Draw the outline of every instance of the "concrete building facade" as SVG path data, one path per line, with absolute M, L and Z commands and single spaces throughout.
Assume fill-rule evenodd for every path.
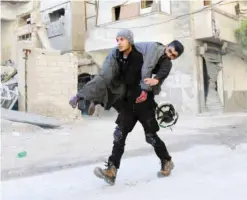
M 85 16 L 84 7 L 84 1 L 16 1 L 2 2 L 1 29 L 2 50 L 1 61 L 4 63 L 9 60 L 13 61 L 15 67 L 18 71 L 17 75 L 19 96 L 18 99 L 18 110 L 29 112 L 60 118 L 75 118 L 78 114 L 69 106 L 68 102 L 71 96 L 75 95 L 80 84 L 80 77 L 83 76 L 98 73 L 98 65 L 92 60 L 90 56 L 84 53 Z
M 84 49 L 85 22 L 84 1 L 52 0 L 54 1 L 41 1 L 40 6 L 40 10 L 42 23 L 46 24 L 49 39 L 53 48 L 59 50 L 63 53 L 74 51 L 83 51 Z
M 67 105 L 68 100 L 76 91 L 80 85 L 79 81 L 82 76 L 95 75 L 112 47 L 116 46 L 115 37 L 117 32 L 124 27 L 134 31 L 135 42 L 154 41 L 166 44 L 175 39 L 181 40 L 185 47 L 185 52 L 180 58 L 174 61 L 172 71 L 163 85 L 161 94 L 156 97 L 158 102 L 171 102 L 180 113 L 196 114 L 211 111 L 229 112 L 236 111 L 247 111 L 247 65 L 246 56 L 241 50 L 235 36 L 235 29 L 239 27 L 240 19 L 247 17 L 244 13 L 246 4 L 241 1 L 224 0 L 204 1 L 178 1 L 172 0 L 162 1 L 156 0 L 152 1 L 136 0 L 126 1 L 122 0 L 102 1 L 51 0 L 53 1 L 12 1 L 12 3 L 2 3 L 1 27 L 2 31 L 2 60 L 12 59 L 18 65 L 18 83 L 20 95 L 19 104 L 19 109 L 44 115 L 60 117 L 69 116 L 70 109 Z M 23 49 L 30 49 L 31 53 L 25 63 Z M 50 80 L 54 80 L 54 87 L 50 87 Z M 64 79 L 69 80 L 66 86 Z
M 32 49 L 27 61 L 27 86 L 28 84 L 27 92 L 27 97 L 28 101 L 27 108 L 28 111 L 34 113 L 38 113 L 42 115 L 59 118 L 66 119 L 71 119 L 75 118 L 77 113 L 73 111 L 68 103 L 69 99 L 76 93 L 77 89 L 77 76 L 78 62 L 77 57 L 71 54 L 67 54 L 61 55 L 59 51 L 53 51 L 43 50 L 39 48 L 34 48 L 36 49 Z
M 168 101 L 173 103 L 180 112 L 189 113 L 202 113 L 208 111 L 243 111 L 247 109 L 247 99 L 246 95 L 247 89 L 247 84 L 246 80 L 247 74 L 247 64 L 246 57 L 241 51 L 235 37 L 235 31 L 239 24 L 240 16 L 237 11 L 244 7 L 235 1 L 202 1 L 177 1 L 173 0 L 169 1 L 127 1 L 99 1 L 97 5 L 96 26 L 88 31 L 84 49 L 93 56 L 103 60 L 111 48 L 116 45 L 115 38 L 117 31 L 124 27 L 132 30 L 135 38 L 135 42 L 150 41 L 157 41 L 166 44 L 175 39 L 181 40 L 185 47 L 185 51 L 184 55 L 173 63 L 173 68 L 169 76 L 163 86 L 161 95 L 156 99 L 160 102 Z
M 38 2 L 34 1 L 4 1 L 6 2 L 1 2 L 1 61 L 4 62 L 8 60 L 12 60 L 15 63 L 17 59 L 17 52 L 18 42 L 23 40 L 27 41 L 31 41 L 32 40 L 31 33 L 31 12 L 35 10 L 38 5 Z

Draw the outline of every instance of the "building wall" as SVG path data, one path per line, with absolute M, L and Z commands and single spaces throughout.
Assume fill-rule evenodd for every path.
M 225 110 L 226 112 L 239 111 L 246 111 L 247 109 L 247 61 L 240 58 L 235 55 L 231 54 L 228 54 L 223 56 L 223 68 L 224 96 Z
M 72 50 L 75 51 L 84 51 L 85 29 L 85 14 L 84 16 L 85 10 L 85 2 L 83 1 L 72 1 L 71 5 L 72 13 Z
M 17 16 L 31 12 L 36 6 L 36 5 L 40 3 L 37 1 L 30 1 L 26 3 L 20 3 L 17 5 L 17 9 L 16 14 Z
M 183 55 L 179 58 L 173 62 L 173 66 L 169 76 L 167 78 L 163 84 L 162 89 L 160 95 L 156 97 L 157 102 L 161 103 L 164 102 L 168 102 L 172 103 L 179 112 L 182 113 L 194 114 L 198 112 L 198 108 L 197 85 L 197 77 L 196 72 L 194 68 L 198 66 L 194 62 L 195 58 L 194 57 L 194 50 L 192 38 L 186 38 L 179 40 L 185 45 L 185 51 Z
M 195 29 L 195 38 L 198 39 L 208 39 L 215 40 L 215 38 L 218 38 L 223 41 L 227 41 L 233 43 L 237 43 L 237 41 L 235 37 L 235 31 L 239 25 L 238 18 L 236 15 L 235 8 L 236 3 L 227 2 L 223 5 L 215 6 L 216 10 L 206 9 L 194 14 L 194 21 L 195 27 L 201 27 Z M 192 1 L 192 6 L 194 11 L 204 7 L 200 5 L 200 2 L 194 1 Z M 203 22 L 204 26 L 201 26 L 202 20 Z M 234 13 L 233 14 L 232 9 L 234 9 Z
M 1 2 L 1 19 L 6 20 L 15 20 L 16 18 L 16 14 L 17 8 L 16 10 L 16 5 L 6 2 Z
M 190 25 L 190 20 L 189 16 L 185 16 L 180 18 L 171 20 L 175 16 L 186 14 L 190 12 L 190 3 L 187 1 L 180 1 L 180 2 L 172 0 L 170 4 L 167 5 L 168 10 L 162 9 L 167 12 L 153 13 L 149 13 L 128 19 L 112 22 L 112 7 L 120 4 L 119 1 L 100 2 L 99 8 L 98 25 L 102 25 L 101 26 L 90 31 L 86 38 L 85 49 L 87 52 L 112 48 L 116 45 L 115 38 L 118 31 L 123 28 L 131 29 L 134 34 L 135 42 L 152 41 L 158 41 L 165 44 L 176 38 L 176 39 L 183 38 L 191 36 Z M 170 10 L 172 12 L 169 14 Z
M 14 31 L 13 31 L 15 28 L 15 21 L 11 21 L 1 20 L 1 62 L 4 62 L 10 59 L 14 62 L 16 61 L 15 56 L 15 50 L 14 52 L 16 41 L 14 40 L 15 36 Z
M 162 21 L 166 21 L 167 16 L 163 16 L 159 14 L 151 14 L 153 15 L 143 17 L 139 17 L 131 20 L 117 22 L 113 24 L 98 28 L 91 31 L 87 36 L 85 45 L 85 49 L 87 52 L 100 50 L 112 48 L 117 44 L 115 39 L 118 31 L 123 28 L 131 29 L 134 34 L 134 38 L 135 42 L 150 41 L 159 41 L 165 43 L 170 42 L 173 38 L 173 23 L 167 23 L 165 27 L 167 33 L 164 33 L 164 25 L 159 25 L 151 27 L 141 28 L 131 28 L 134 27 L 143 26 L 154 23 L 154 21 L 158 23 Z
M 241 1 L 239 2 L 240 6 L 241 15 L 239 15 L 243 18 L 247 18 L 247 2 L 245 1 Z
M 20 35 L 25 34 L 30 31 L 30 27 L 29 29 L 28 26 L 20 27 L 18 27 L 18 18 L 23 15 L 31 12 L 35 8 L 38 3 L 37 1 L 29 1 L 31 2 L 13 4 L 6 2 L 1 2 L 1 12 L 2 10 L 1 17 L 1 60 L 4 61 L 10 59 L 16 64 L 17 60 L 17 56 L 16 58 L 17 52 L 17 37 Z
M 141 9 L 140 4 L 141 1 L 139 0 L 131 0 L 126 2 L 125 0 L 120 0 L 116 1 L 116 0 L 114 1 L 99 1 L 98 21 L 97 25 L 101 25 L 115 21 L 113 18 L 113 7 L 115 7 L 123 4 L 126 5 L 134 4 L 138 4 L 136 7 L 140 9 L 136 9 L 132 7 L 133 10 L 130 11 L 135 12 L 137 13 L 134 15 L 143 15 L 149 13 L 152 9 L 153 8 L 151 8 Z M 171 9 L 171 4 L 172 0 L 170 1 L 161 1 L 161 9 L 164 13 L 169 14 L 170 14 Z M 159 1 L 154 1 L 155 3 Z M 126 15 L 128 16 L 127 13 Z
M 61 50 L 62 52 L 79 51 L 84 51 L 85 23 L 85 14 L 84 1 L 71 1 L 73 0 L 65 1 L 51 1 L 51 2 L 42 0 L 40 8 L 42 21 L 47 27 L 49 39 L 53 48 L 57 50 Z M 55 21 L 51 21 L 50 13 L 60 9 L 65 9 L 65 14 L 61 18 Z
M 236 15 L 235 8 L 236 3 L 237 5 L 237 1 L 233 0 L 224 0 L 224 2 L 219 2 L 222 0 L 211 0 L 212 4 L 217 4 L 213 6 L 215 7 L 213 8 L 217 8 L 220 9 L 226 13 L 233 15 Z M 207 7 L 208 6 L 204 6 L 204 1 L 206 0 L 197 0 L 195 1 L 191 1 L 191 2 L 193 5 L 193 9 L 196 10 Z
M 72 30 L 71 32 L 72 27 L 72 23 L 71 16 L 72 18 L 71 11 L 71 2 L 58 2 L 56 5 L 52 0 L 51 3 L 53 4 L 46 4 L 50 1 L 41 1 L 40 9 L 41 11 L 41 19 L 43 23 L 47 26 L 48 36 L 49 39 L 51 43 L 52 48 L 63 51 L 71 51 L 72 49 Z M 50 21 L 49 13 L 51 13 L 60 9 L 64 9 L 65 11 L 64 17 L 62 17 L 58 20 L 53 22 Z
M 36 3 L 37 5 L 37 1 L 21 2 L 14 4 L 13 4 L 9 2 L 5 1 L 6 2 L 1 2 L 1 19 L 8 20 L 15 20 L 17 15 L 18 16 L 24 14 L 25 14 L 32 11 L 35 5 Z
M 219 36 L 221 40 L 229 41 L 230 42 L 234 43 L 238 43 L 235 36 L 235 31 L 238 27 L 239 25 L 238 19 L 236 17 L 235 19 L 227 16 L 221 13 L 219 13 L 215 12 L 215 20 L 216 26 L 219 31 Z
M 98 24 L 102 26 L 91 31 L 86 41 L 86 49 L 95 60 L 100 60 L 102 64 L 108 50 L 116 45 L 115 39 L 117 31 L 122 28 L 128 28 L 132 30 L 134 34 L 135 42 L 157 41 L 166 44 L 175 39 L 179 40 L 184 44 L 185 52 L 180 58 L 173 62 L 173 67 L 169 76 L 163 85 L 161 94 L 155 98 L 159 103 L 164 102 L 172 102 L 178 111 L 186 113 L 195 113 L 198 111 L 197 104 L 198 106 L 197 89 L 197 79 L 195 46 L 191 31 L 191 20 L 189 16 L 185 16 L 174 20 L 169 20 L 173 17 L 186 14 L 190 12 L 190 5 L 189 1 L 172 1 L 168 10 L 167 8 L 167 13 L 151 13 L 129 19 L 108 23 L 112 21 L 112 12 L 111 8 L 122 3 L 122 1 L 108 1 L 110 2 L 99 4 L 99 15 Z M 154 26 L 148 26 L 155 23 L 159 24 Z M 145 26 L 140 28 L 133 28 L 133 27 Z M 161 23 L 166 21 L 166 23 Z
M 41 12 L 45 10 L 53 8 L 66 3 L 71 1 L 69 0 L 50 0 L 52 1 L 41 0 L 40 3 L 41 3 L 40 6 Z
M 104 50 L 92 52 L 88 52 L 88 54 L 90 54 L 94 59 L 94 60 L 97 64 L 98 65 L 101 67 L 103 64 L 107 56 L 110 51 L 110 49 L 106 50 Z
M 28 74 L 27 75 L 27 90 L 28 112 L 36 113 L 41 115 L 48 116 L 65 119 L 70 119 L 76 116 L 75 112 L 68 103 L 69 99 L 76 94 L 77 90 L 77 76 L 78 64 L 77 58 L 72 55 L 68 54 L 62 55 L 55 51 L 47 51 L 40 49 L 32 49 L 32 51 L 28 58 L 27 67 Z
M 86 9 L 86 21 L 87 31 L 89 31 L 93 29 L 95 27 L 97 19 L 96 7 L 95 5 L 96 1 L 92 0 L 91 1 L 87 1 L 87 3 L 85 3 Z M 88 3 L 89 2 L 91 3 Z

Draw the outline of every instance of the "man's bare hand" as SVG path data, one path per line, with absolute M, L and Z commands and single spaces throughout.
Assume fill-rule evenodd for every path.
M 90 116 L 94 114 L 95 110 L 95 105 L 92 101 L 88 109 L 88 115 Z
M 159 80 L 154 78 L 146 78 L 145 80 L 144 78 L 144 83 L 150 86 L 154 86 L 158 84 L 159 82 Z

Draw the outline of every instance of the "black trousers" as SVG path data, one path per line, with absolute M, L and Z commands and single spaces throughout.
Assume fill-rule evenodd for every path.
M 114 165 L 118 169 L 120 166 L 121 159 L 124 152 L 125 142 L 128 135 L 133 129 L 138 120 L 141 123 L 144 129 L 146 140 L 146 142 L 152 145 L 157 156 L 162 160 L 166 159 L 167 160 L 172 160 L 168 152 L 164 142 L 161 140 L 157 134 L 157 131 L 159 131 L 159 127 L 155 117 L 155 109 L 157 104 L 155 103 L 154 99 L 148 99 L 144 102 L 138 104 L 125 102 L 119 113 L 118 118 L 116 122 L 119 127 L 119 129 L 114 136 L 113 146 L 112 153 L 108 160 L 108 162 Z

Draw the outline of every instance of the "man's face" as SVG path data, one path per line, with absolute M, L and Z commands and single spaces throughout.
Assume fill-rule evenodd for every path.
M 120 52 L 126 51 L 126 50 L 130 48 L 130 44 L 128 40 L 123 37 L 118 37 L 116 38 L 118 47 Z
M 175 60 L 178 56 L 178 52 L 176 51 L 174 47 L 170 46 L 172 47 L 167 46 L 166 51 L 165 51 L 167 55 L 171 60 Z

